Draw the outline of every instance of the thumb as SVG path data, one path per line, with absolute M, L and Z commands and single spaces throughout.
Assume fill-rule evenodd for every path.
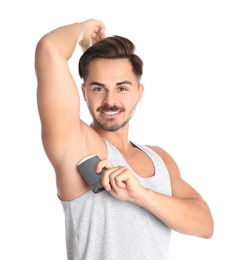
M 97 163 L 96 172 L 99 173 L 101 172 L 103 168 L 109 169 L 114 167 L 109 160 L 105 159 Z

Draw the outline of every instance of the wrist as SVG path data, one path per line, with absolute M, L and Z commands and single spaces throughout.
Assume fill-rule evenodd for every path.
M 142 207 L 144 207 L 148 201 L 149 194 L 151 191 L 150 189 L 142 187 L 144 188 L 140 190 L 142 191 L 140 192 L 139 192 L 138 196 L 135 197 L 133 202 L 138 205 Z

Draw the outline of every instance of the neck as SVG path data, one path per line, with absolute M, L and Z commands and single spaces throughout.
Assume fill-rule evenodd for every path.
M 95 124 L 91 124 L 91 126 L 102 138 L 107 140 L 119 150 L 123 151 L 127 151 L 129 148 L 131 143 L 130 142 L 128 137 L 129 129 L 129 124 L 126 125 L 120 129 L 114 132 L 108 131 L 106 131 L 97 125 Z

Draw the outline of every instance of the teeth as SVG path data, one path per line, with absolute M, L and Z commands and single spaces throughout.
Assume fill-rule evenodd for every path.
M 110 112 L 107 111 L 105 112 L 104 113 L 104 114 L 111 115 L 118 114 L 118 111 L 108 111 Z

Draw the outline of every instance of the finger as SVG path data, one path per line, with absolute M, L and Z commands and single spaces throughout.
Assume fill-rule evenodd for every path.
M 127 184 L 125 183 L 128 182 L 128 181 L 130 177 L 127 173 L 126 175 L 126 170 L 123 170 L 120 174 L 115 177 L 115 181 L 117 189 L 118 188 L 126 188 Z
M 113 168 L 113 166 L 109 160 L 105 159 L 97 163 L 96 170 L 97 173 L 101 173 L 101 172 L 103 168 L 110 169 L 108 168 Z
M 106 28 L 104 24 L 102 23 L 101 23 L 97 25 L 94 29 L 95 32 L 99 34 L 103 34 L 105 32 Z
M 105 34 L 106 28 L 103 23 L 100 27 L 99 34 L 101 39 L 104 39 L 105 38 Z
M 120 172 L 119 167 L 112 167 L 108 169 L 106 167 L 106 169 L 103 174 L 102 179 L 102 184 L 105 189 L 109 191 L 114 187 L 112 186 L 116 186 L 114 181 L 113 178 Z
M 117 193 L 119 193 L 120 189 L 126 187 L 126 183 L 124 182 L 128 179 L 127 177 L 128 175 L 126 173 L 127 169 L 124 167 L 119 167 L 109 175 L 109 183 L 110 183 L 113 190 Z
M 106 29 L 103 23 L 100 24 L 94 28 L 94 32 L 91 34 L 91 38 L 93 43 L 105 38 L 105 31 Z
M 96 42 L 101 40 L 105 38 L 105 34 L 99 34 L 94 32 L 91 34 L 92 44 L 94 44 Z

